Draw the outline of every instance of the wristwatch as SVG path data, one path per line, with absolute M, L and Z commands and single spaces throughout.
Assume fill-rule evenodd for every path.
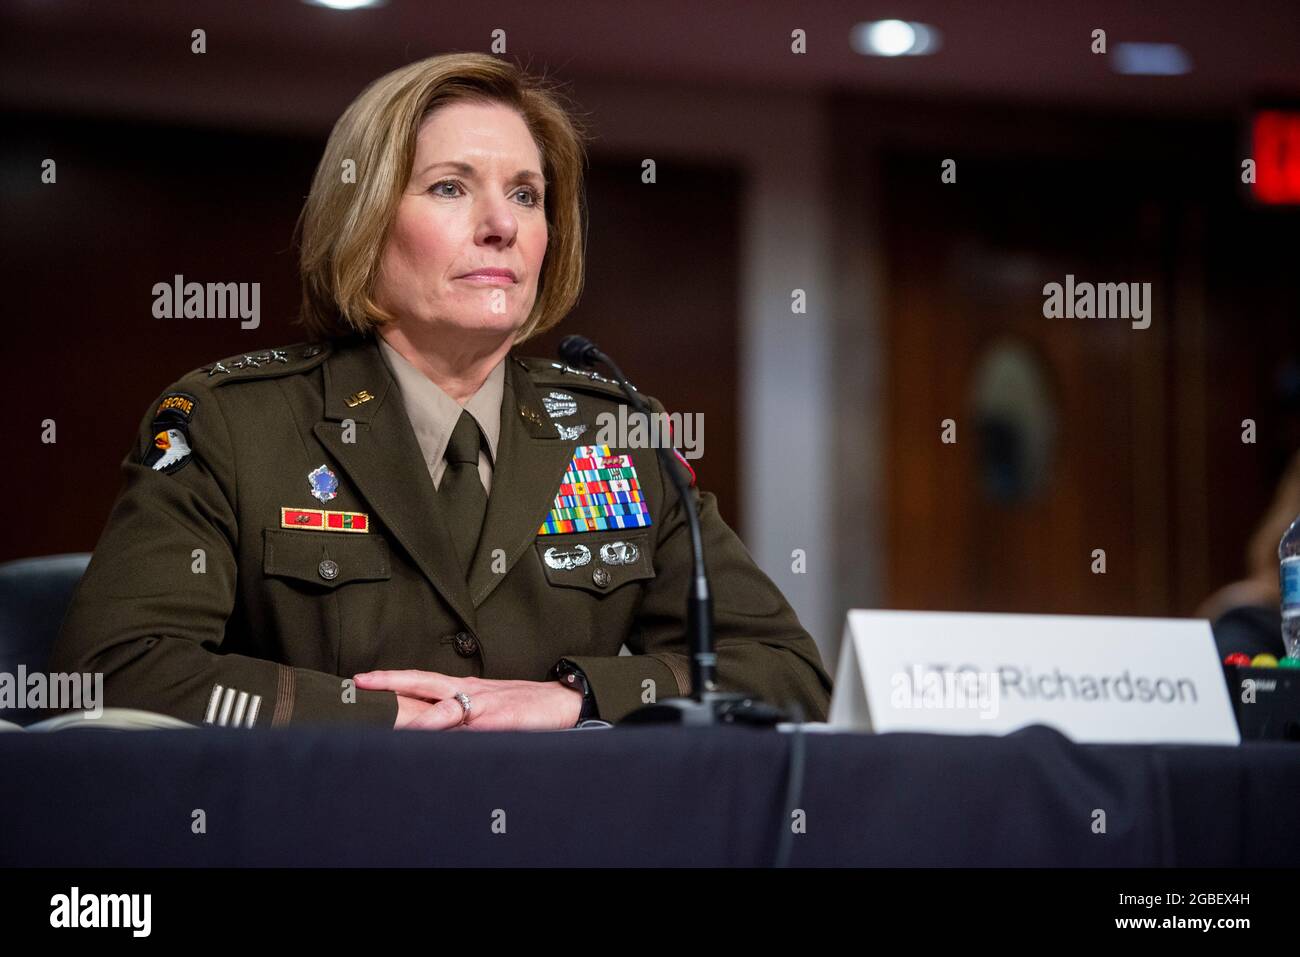
M 583 721 L 598 717 L 595 699 L 587 677 L 581 668 L 567 659 L 562 659 L 552 668 L 551 677 L 555 680 L 559 680 L 567 686 L 579 689 L 583 692 L 582 704 L 580 714 L 575 726 Z

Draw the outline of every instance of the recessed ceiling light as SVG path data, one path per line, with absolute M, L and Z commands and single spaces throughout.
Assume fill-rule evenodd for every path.
M 940 47 L 940 34 L 937 28 L 919 22 L 891 19 L 887 20 L 868 21 L 857 24 L 851 30 L 850 43 L 855 52 L 865 55 L 890 57 L 924 55 L 933 53 Z
M 350 10 L 380 7 L 385 5 L 388 0 L 302 0 L 307 4 L 335 10 Z
M 1189 73 L 1192 68 L 1190 56 L 1182 47 L 1172 43 L 1126 42 L 1115 42 L 1110 57 L 1110 64 L 1115 72 L 1127 75 L 1152 75 L 1169 76 Z

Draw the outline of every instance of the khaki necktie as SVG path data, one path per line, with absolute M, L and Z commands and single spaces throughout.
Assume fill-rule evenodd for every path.
M 487 504 L 487 495 L 478 472 L 481 431 L 469 411 L 462 411 L 451 436 L 445 453 L 446 467 L 439 484 L 438 495 L 443 503 L 455 547 L 467 577 L 481 531 Z

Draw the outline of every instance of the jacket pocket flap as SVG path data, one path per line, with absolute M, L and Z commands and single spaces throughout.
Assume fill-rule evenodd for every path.
M 607 594 L 630 582 L 652 578 L 656 575 L 649 552 L 647 535 L 620 531 L 559 536 L 544 536 L 538 539 L 535 546 L 544 572 L 550 585 L 584 589 L 595 594 Z
M 326 588 L 334 588 L 350 582 L 385 580 L 391 577 L 387 543 L 381 536 L 266 528 L 264 532 L 264 574 L 295 579 Z

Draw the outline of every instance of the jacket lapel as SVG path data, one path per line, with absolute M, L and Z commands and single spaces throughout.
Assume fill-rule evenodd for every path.
M 323 365 L 325 397 L 324 420 L 316 424 L 313 431 L 428 580 L 471 631 L 476 627 L 474 605 L 462 575 L 450 533 L 398 390 L 373 338 L 341 344 Z M 356 424 L 355 442 L 343 442 L 341 421 L 351 418 Z M 357 396 L 364 390 L 374 397 L 358 403 Z
M 483 528 L 468 585 L 475 609 L 483 603 L 522 555 L 531 548 L 554 499 L 575 447 L 572 441 L 561 439 L 546 413 L 540 397 L 525 368 L 511 357 L 506 359 L 506 382 L 503 395 L 501 430 L 488 505 Z M 493 551 L 501 548 L 506 568 L 494 567 Z

